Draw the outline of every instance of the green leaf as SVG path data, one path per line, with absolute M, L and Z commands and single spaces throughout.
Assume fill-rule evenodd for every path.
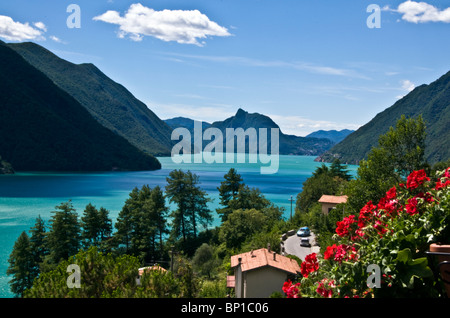
M 410 249 L 408 248 L 407 248 L 398 252 L 397 259 L 398 261 L 406 264 L 408 261 L 412 259 L 412 254 Z

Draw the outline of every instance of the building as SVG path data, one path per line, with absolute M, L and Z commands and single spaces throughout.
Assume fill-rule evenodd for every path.
M 327 214 L 340 203 L 346 203 L 348 199 L 348 197 L 344 195 L 342 196 L 326 195 L 322 195 L 318 202 L 322 204 L 322 213 Z
M 155 266 L 151 266 L 143 267 L 138 269 L 138 276 L 136 279 L 137 286 L 138 285 L 140 285 L 140 280 L 142 276 L 144 273 L 145 272 L 147 273 L 151 271 L 159 271 L 163 273 L 168 271 L 162 267 L 158 265 L 153 265 Z
M 270 246 L 269 249 L 264 248 L 232 256 L 231 259 L 231 267 L 234 268 L 234 276 L 228 277 L 227 282 L 227 287 L 234 287 L 236 298 L 266 298 L 271 296 L 275 292 L 282 292 L 283 283 L 288 279 L 293 279 L 295 276 L 300 274 L 300 267 L 297 261 L 270 251 Z

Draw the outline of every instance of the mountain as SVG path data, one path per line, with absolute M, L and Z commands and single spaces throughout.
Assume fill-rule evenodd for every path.
M 93 117 L 104 126 L 126 139 L 131 143 L 145 152 L 156 156 L 163 155 L 169 155 L 172 146 L 171 135 L 171 128 L 159 118 L 143 103 L 134 97 L 126 88 L 110 79 L 93 64 L 74 64 L 60 58 L 46 49 L 34 43 L 27 42 L 10 44 L 7 45 L 13 49 L 32 65 L 48 76 L 54 83 L 73 97 L 90 112 Z
M 224 152 L 225 150 L 226 128 L 241 128 L 245 130 L 249 128 L 255 128 L 258 133 L 259 128 L 267 128 L 267 138 L 269 141 L 266 151 L 270 152 L 270 128 L 280 128 L 270 117 L 257 113 L 249 113 L 241 109 L 239 109 L 235 115 L 223 121 L 217 121 L 212 123 L 210 127 L 213 128 L 217 128 L 223 133 L 224 139 Z M 279 132 L 279 154 L 286 155 L 318 155 L 331 148 L 334 144 L 333 142 L 327 139 L 317 138 L 301 137 L 285 134 L 280 131 Z
M 0 154 L 3 160 L 9 163 L 15 171 L 94 171 L 127 170 L 152 170 L 161 168 L 159 161 L 154 157 L 146 154 L 131 144 L 125 139 L 98 123 L 80 103 L 59 87 L 43 73 L 31 65 L 15 51 L 0 40 Z
M 391 106 L 375 116 L 372 120 L 345 138 L 344 140 L 333 147 L 327 152 L 317 158 L 316 160 L 328 162 L 332 161 L 334 157 L 339 157 L 342 162 L 349 163 L 357 163 L 362 159 L 366 158 L 371 148 L 378 145 L 378 140 L 379 136 L 385 134 L 391 126 L 395 127 L 396 121 L 400 118 L 403 113 L 408 119 L 422 115 L 426 125 L 426 131 L 427 135 L 426 140 L 425 157 L 429 163 L 433 164 L 440 161 L 444 161 L 450 158 L 450 71 L 429 85 L 424 84 L 419 86 Z
M 354 132 L 354 130 L 344 129 L 339 131 L 335 130 L 319 130 L 309 134 L 305 137 L 324 138 L 328 139 L 330 140 L 337 144 L 338 143 L 347 137 L 350 133 Z
M 185 128 L 189 130 L 192 135 L 194 131 L 194 124 L 196 121 L 192 119 L 184 117 L 174 117 L 176 118 L 167 119 L 163 121 L 168 124 L 172 129 L 181 128 Z M 201 121 L 202 127 L 203 131 L 204 130 L 210 127 L 212 125 L 209 123 Z

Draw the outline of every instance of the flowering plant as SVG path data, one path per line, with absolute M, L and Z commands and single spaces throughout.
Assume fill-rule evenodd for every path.
M 307 256 L 301 265 L 302 279 L 295 286 L 295 290 L 290 290 L 290 296 L 317 297 L 429 297 L 438 296 L 432 271 L 425 253 L 431 243 L 450 239 L 450 167 L 438 173 L 436 182 L 430 180 L 424 170 L 413 171 L 407 178 L 406 183 L 393 186 L 377 204 L 370 201 L 356 214 L 348 215 L 336 224 L 335 244 L 326 248 L 323 257 L 314 253 Z M 378 284 L 370 284 L 372 276 L 376 277 L 376 273 L 379 278 Z M 380 269 L 380 273 L 372 272 L 373 265 Z

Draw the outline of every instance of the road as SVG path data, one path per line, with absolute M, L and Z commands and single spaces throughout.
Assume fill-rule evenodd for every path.
M 301 259 L 302 260 L 304 260 L 307 255 L 313 253 L 319 253 L 320 247 L 316 245 L 314 232 L 313 234 L 311 231 L 311 235 L 307 237 L 310 241 L 310 246 L 308 247 L 300 246 L 300 243 L 301 237 L 297 236 L 296 233 L 295 233 L 287 238 L 284 242 L 285 252 L 288 254 L 295 255 Z

